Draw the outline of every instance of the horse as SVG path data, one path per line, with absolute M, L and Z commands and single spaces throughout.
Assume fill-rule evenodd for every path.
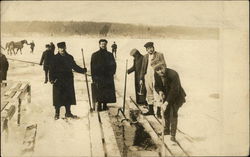
M 22 40 L 18 42 L 13 42 L 12 44 L 13 48 L 14 54 L 17 54 L 18 51 L 20 50 L 21 55 L 22 53 L 22 49 L 24 44 L 28 44 L 27 40 Z M 16 53 L 15 51 L 14 50 L 17 49 Z
M 5 46 L 5 51 L 6 49 L 8 56 L 9 54 L 12 55 L 12 52 L 15 53 L 13 47 L 13 45 L 14 41 L 9 41 L 11 42 L 7 42 Z

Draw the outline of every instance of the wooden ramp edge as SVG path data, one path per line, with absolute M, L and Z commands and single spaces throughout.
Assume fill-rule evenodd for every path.
M 101 130 L 99 122 L 98 114 L 95 112 L 91 112 L 93 113 L 89 113 L 90 127 L 90 132 L 92 148 L 91 147 L 92 155 L 94 157 L 104 157 L 105 155 L 105 154 L 102 141 L 103 141 L 101 133 Z
M 179 142 L 176 143 L 171 141 L 170 138 L 170 136 L 164 136 L 164 142 L 167 149 L 173 157 L 174 156 L 189 156 L 186 151 L 182 148 Z M 161 123 L 159 121 L 156 117 L 152 115 L 153 116 L 142 116 L 146 119 L 150 126 L 158 136 L 161 140 L 162 127 Z M 134 105 L 138 107 L 139 110 L 143 110 L 142 107 L 138 106 L 134 100 L 130 97 L 131 100 Z
M 118 147 L 117 142 L 115 138 L 115 136 L 110 120 L 109 116 L 107 111 L 101 111 L 103 112 L 99 112 L 99 116 L 101 125 L 102 125 L 103 133 L 105 141 L 104 142 L 106 146 L 107 154 L 108 157 L 121 157 L 121 154 Z

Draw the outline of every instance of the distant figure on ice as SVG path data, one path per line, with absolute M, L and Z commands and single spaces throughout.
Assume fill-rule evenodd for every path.
M 186 94 L 184 90 L 181 85 L 180 79 L 178 73 L 172 69 L 166 68 L 165 62 L 160 62 L 155 65 L 154 64 L 155 75 L 154 73 L 155 81 L 155 88 L 156 92 L 160 95 L 161 102 L 165 105 L 166 109 L 164 113 L 165 123 L 165 125 L 164 134 L 167 135 L 171 134 L 171 139 L 172 141 L 176 141 L 175 137 L 177 128 L 178 116 L 178 110 L 182 105 L 185 101 Z
M 93 83 L 95 84 L 97 92 L 96 95 L 96 100 L 98 104 L 97 109 L 97 111 L 108 110 L 107 103 L 112 103 L 116 102 L 115 88 L 114 81 L 114 75 L 116 71 L 116 63 L 114 57 L 111 52 L 107 51 L 107 45 L 108 41 L 105 39 L 101 39 L 100 41 L 99 39 L 99 45 L 100 49 L 96 52 L 93 53 L 91 57 L 91 72 Z
M 7 59 L 5 55 L 0 51 L 0 82 L 2 82 L 2 80 L 7 80 L 7 73 L 9 66 L 8 60 Z
M 165 64 L 165 60 L 163 54 L 155 51 L 153 42 L 148 42 L 143 46 L 145 47 L 148 54 L 144 55 L 144 57 L 142 63 L 142 69 L 140 75 L 140 84 L 143 84 L 143 80 L 145 80 L 146 91 L 147 91 L 146 97 L 149 109 L 150 110 L 146 113 L 143 114 L 146 115 L 154 115 L 154 105 L 158 106 L 157 107 L 157 117 L 160 118 L 161 118 L 161 109 L 158 102 L 154 101 L 156 100 L 158 100 L 154 98 L 158 96 L 155 91 L 154 88 L 154 70 L 152 66 L 152 65 L 157 63 L 158 62 L 164 62 Z
M 48 81 L 48 74 L 50 67 L 52 59 L 54 55 L 51 50 L 51 46 L 48 44 L 47 43 L 45 47 L 46 49 L 43 53 L 40 61 L 40 65 L 44 64 L 43 65 L 43 69 L 45 72 L 45 82 L 43 83 L 47 83 Z
M 76 105 L 75 91 L 74 86 L 73 74 L 72 69 L 77 72 L 80 73 L 84 74 L 88 71 L 87 70 L 86 68 L 82 68 L 75 63 L 73 56 L 67 53 L 66 50 L 66 46 L 65 42 L 59 42 L 61 43 L 57 43 L 58 51 L 58 53 L 54 56 L 52 61 L 51 64 L 51 68 L 49 71 L 50 77 L 50 81 L 53 85 L 53 104 L 55 108 L 55 120 L 59 119 L 60 112 L 60 108 L 61 106 L 65 106 L 66 112 L 65 117 L 73 118 L 77 118 L 77 116 L 72 114 L 71 111 L 71 105 Z
M 55 52 L 55 46 L 53 42 L 50 42 L 51 50 L 51 51 L 53 54 L 54 56 Z
M 35 44 L 33 40 L 29 45 L 30 45 L 31 51 L 32 54 L 34 51 Z
M 112 49 L 112 53 L 116 59 L 117 46 L 118 45 L 114 42 L 111 47 Z
M 130 53 L 130 56 L 134 57 L 134 62 L 132 67 L 127 71 L 128 73 L 129 74 L 133 72 L 134 72 L 135 91 L 136 93 L 136 102 L 139 104 L 145 104 L 146 102 L 146 90 L 145 85 L 144 83 L 140 85 L 140 74 L 142 65 L 143 55 L 136 49 L 132 49 Z

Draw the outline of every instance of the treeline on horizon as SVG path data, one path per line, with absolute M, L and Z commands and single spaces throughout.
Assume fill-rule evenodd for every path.
M 125 24 L 117 23 L 97 22 L 75 21 L 12 21 L 10 22 L 1 22 L 1 33 L 6 34 L 13 36 L 19 36 L 32 33 L 45 35 L 50 36 L 71 36 L 75 35 L 84 36 L 114 37 L 120 37 L 143 38 L 157 38 L 192 39 L 219 39 L 219 29 L 217 28 L 190 27 L 184 26 L 149 26 L 145 25 Z

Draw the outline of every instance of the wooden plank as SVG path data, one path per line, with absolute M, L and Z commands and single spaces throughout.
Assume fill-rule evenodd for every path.
M 33 124 L 33 125 L 28 126 L 25 131 L 25 135 L 24 137 L 23 144 L 22 153 L 25 154 L 31 152 L 35 151 L 34 150 L 35 145 L 35 141 L 37 129 L 37 124 Z
M 26 89 L 28 86 L 28 84 L 26 83 L 22 83 L 21 87 L 18 89 L 22 90 L 26 90 Z
M 12 89 L 16 89 L 15 88 L 18 84 L 19 83 L 16 83 L 12 84 L 12 85 L 4 94 L 4 96 L 9 96 L 9 95 L 12 91 Z
M 109 116 L 107 111 L 101 111 L 103 112 L 99 112 L 101 122 L 103 129 L 105 141 L 106 146 L 107 150 L 107 156 L 110 157 L 121 157 L 121 155 L 118 147 L 117 142 L 115 138 L 114 132 L 112 126 L 110 122 Z
M 146 116 L 146 117 L 150 124 L 159 136 L 160 135 L 162 134 L 162 127 L 159 123 L 155 117 L 156 116 L 151 115 L 150 116 Z
M 168 135 L 165 135 L 164 137 L 164 141 L 167 145 L 175 157 L 176 156 L 187 156 L 179 146 L 176 142 L 171 141 L 170 138 L 172 136 Z
M 95 112 L 89 114 L 90 126 L 90 132 L 92 148 L 92 156 L 95 157 L 103 157 L 105 156 L 105 152 L 104 152 L 102 140 L 101 133 L 101 129 L 99 123 L 98 114 Z

